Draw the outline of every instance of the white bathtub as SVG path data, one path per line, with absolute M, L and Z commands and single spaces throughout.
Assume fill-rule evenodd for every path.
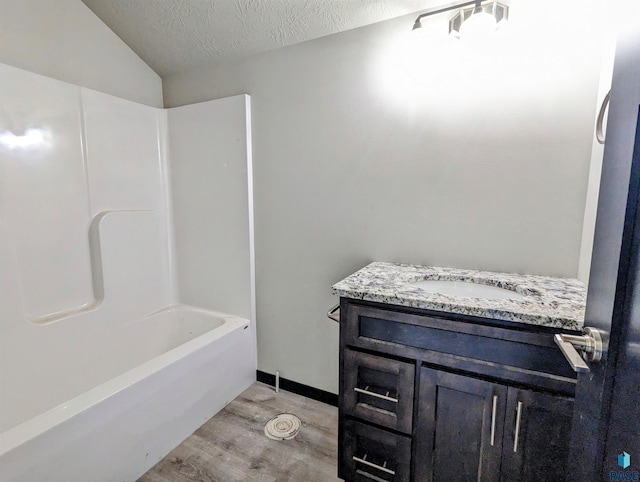
M 0 434 L 0 479 L 4 482 L 92 482 L 131 481 L 135 480 L 255 380 L 255 363 L 250 323 L 247 319 L 182 305 L 165 308 L 149 316 L 128 324 L 118 335 L 122 340 L 122 350 L 139 350 L 133 358 L 123 352 L 121 357 L 139 361 L 137 366 L 126 367 L 121 374 Z M 77 364 L 91 365 L 92 359 L 82 359 Z

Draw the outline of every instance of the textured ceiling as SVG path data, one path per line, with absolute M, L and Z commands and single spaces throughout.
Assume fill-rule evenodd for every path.
M 191 70 L 293 44 L 370 24 L 425 9 L 435 3 L 431 0 L 82 0 L 89 8 L 162 77 L 173 73 Z

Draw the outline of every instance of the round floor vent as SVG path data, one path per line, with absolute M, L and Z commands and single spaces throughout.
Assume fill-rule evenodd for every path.
M 265 435 L 269 438 L 275 440 L 286 440 L 293 439 L 299 432 L 301 425 L 300 419 L 293 414 L 283 413 L 274 417 L 266 423 L 264 430 Z

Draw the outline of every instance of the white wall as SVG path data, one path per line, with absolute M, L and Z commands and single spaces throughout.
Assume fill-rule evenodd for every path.
M 597 110 L 601 108 L 604 99 L 611 88 L 615 50 L 618 32 L 629 22 L 637 21 L 639 7 L 637 0 L 614 0 L 602 6 L 599 11 L 604 28 L 602 34 L 602 59 L 599 86 L 597 100 Z M 588 285 L 590 271 L 600 185 L 604 149 L 604 145 L 599 143 L 594 134 L 592 146 L 590 172 L 588 181 L 578 273 L 578 278 Z M 605 111 L 603 127 L 606 132 L 608 112 L 608 107 Z M 596 128 L 596 121 L 594 117 L 594 132 Z
M 162 89 L 160 77 L 146 64 L 87 7 L 79 0 L 0 0 L 0 62 L 71 83 L 156 107 L 162 107 Z
M 511 37 L 488 51 L 496 53 L 485 58 L 478 51 L 461 60 L 461 53 L 439 51 L 414 56 L 408 64 L 401 58 L 410 49 L 396 46 L 413 24 L 413 16 L 377 24 L 252 57 L 222 67 L 170 76 L 163 81 L 166 105 L 174 106 L 247 92 L 251 95 L 255 183 L 258 351 L 259 369 L 329 391 L 337 392 L 338 325 L 325 318 L 325 311 L 336 301 L 329 292 L 332 284 L 373 260 L 401 262 L 573 277 L 577 274 L 600 66 L 599 9 L 605 1 L 514 0 L 511 4 Z M 447 16 L 431 19 L 432 24 L 446 29 Z
M 604 144 L 600 143 L 594 134 L 592 144 L 591 161 L 590 165 L 585 206 L 579 263 L 577 278 L 587 285 L 589 281 L 593 245 L 595 233 L 596 218 L 604 150 Z M 598 115 L 603 105 L 604 100 L 611 87 L 611 82 L 613 70 L 613 59 L 615 51 L 615 39 L 611 38 L 608 44 L 609 48 L 603 57 L 597 100 Z M 608 116 L 608 106 L 605 106 L 605 114 L 603 120 L 603 130 L 606 130 L 606 120 Z M 594 132 L 597 127 L 594 122 Z

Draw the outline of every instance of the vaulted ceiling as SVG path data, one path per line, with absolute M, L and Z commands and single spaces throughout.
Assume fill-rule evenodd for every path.
M 152 68 L 162 77 L 175 73 L 200 68 L 325 36 L 426 9 L 434 5 L 434 0 L 81 0 Z

